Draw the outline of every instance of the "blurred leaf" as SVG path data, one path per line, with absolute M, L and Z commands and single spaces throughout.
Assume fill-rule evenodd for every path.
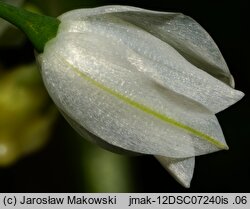
M 35 64 L 24 66 L 14 69 L 6 73 L 0 73 L 0 165 L 6 166 L 11 164 L 17 160 L 17 159 L 42 147 L 48 139 L 53 127 L 54 122 L 57 117 L 58 113 L 55 107 L 51 103 L 48 94 L 43 86 L 39 72 Z
M 83 170 L 85 182 L 85 186 L 87 187 L 87 191 L 92 192 L 129 192 L 133 191 L 133 180 L 131 164 L 129 157 L 113 153 L 105 150 L 93 144 L 91 144 L 85 141 L 82 155 L 83 161 Z

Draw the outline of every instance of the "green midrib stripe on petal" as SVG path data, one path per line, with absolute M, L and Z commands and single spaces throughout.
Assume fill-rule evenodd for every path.
M 229 147 L 219 141 L 210 136 L 190 127 L 175 120 L 167 116 L 155 111 L 149 107 L 132 100 L 125 96 L 109 88 L 93 79 L 81 71 L 70 63 L 69 63 L 63 56 L 61 60 L 64 60 L 66 63 L 68 65 L 81 77 L 87 81 L 91 83 L 97 87 L 119 99 L 135 108 L 136 108 L 159 119 L 170 124 L 174 126 L 185 130 L 185 131 L 197 136 L 213 144 L 218 147 L 218 148 L 227 150 L 228 148 Z

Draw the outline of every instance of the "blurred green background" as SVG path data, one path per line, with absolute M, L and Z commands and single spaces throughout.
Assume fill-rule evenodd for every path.
M 57 16 L 66 11 L 77 8 L 92 7 L 112 4 L 137 6 L 148 9 L 177 12 L 181 12 L 192 17 L 208 31 L 219 47 L 235 79 L 236 88 L 247 94 L 241 101 L 217 115 L 229 146 L 230 150 L 202 156 L 196 158 L 196 167 L 190 189 L 183 189 L 152 156 L 124 156 L 111 153 L 91 144 L 79 136 L 57 112 L 43 87 L 39 73 L 34 63 L 34 51 L 31 45 L 20 32 L 11 27 L 0 35 L 0 192 L 250 192 L 250 124 L 249 120 L 250 114 L 250 101 L 249 97 L 250 89 L 248 50 L 249 41 L 246 29 L 248 25 L 245 11 L 249 9 L 241 0 L 235 1 L 211 1 L 175 0 L 133 1 L 125 0 L 121 1 L 95 0 L 25 0 L 23 6 L 28 9 L 53 16 Z

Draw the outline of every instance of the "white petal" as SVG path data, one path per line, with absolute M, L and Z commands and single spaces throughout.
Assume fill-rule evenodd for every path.
M 63 33 L 47 44 L 44 53 L 40 57 L 43 77 L 48 90 L 56 104 L 70 117 L 76 122 L 93 134 L 103 139 L 108 143 L 134 152 L 165 156 L 175 158 L 184 158 L 216 151 L 227 148 L 221 129 L 215 116 L 208 110 L 199 104 L 162 86 L 134 67 L 126 57 L 135 52 L 121 43 L 113 42 L 107 38 L 93 34 L 67 33 Z
M 195 21 L 190 18 L 180 14 L 151 12 L 146 10 L 136 10 L 132 7 L 130 12 L 128 7 L 115 7 L 112 9 L 103 7 L 93 10 L 79 10 L 67 13 L 60 17 L 63 22 L 60 27 L 61 33 L 70 32 L 77 32 L 85 34 L 90 34 L 94 36 L 102 36 L 110 39 L 109 42 L 118 42 L 127 46 L 132 52 L 124 54 L 123 58 L 140 71 L 142 71 L 149 77 L 155 80 L 161 85 L 177 93 L 188 97 L 200 103 L 215 113 L 216 113 L 226 108 L 242 98 L 244 94 L 231 88 L 219 80 L 221 80 L 233 86 L 233 80 L 221 54 L 210 36 Z M 115 10 L 120 12 L 109 12 Z M 207 74 L 206 71 L 212 75 Z
M 195 159 L 194 157 L 190 158 L 180 159 L 176 159 L 168 158 L 160 156 L 155 156 L 156 158 L 167 171 L 183 186 L 187 188 L 191 187 L 190 186 L 190 183 L 192 179 L 194 170 L 195 163 Z
M 70 125 L 85 139 L 98 145 L 105 149 L 115 153 L 122 154 L 132 155 L 134 156 L 139 154 L 140 153 L 133 152 L 123 149 L 120 147 L 115 146 L 108 143 L 102 139 L 96 136 L 88 131 L 80 124 L 75 121 L 60 109 L 59 109 L 61 113 Z
M 159 12 L 155 11 L 147 10 L 141 8 L 129 6 L 113 5 L 107 5 L 109 6 L 104 6 L 93 8 L 87 9 L 89 8 L 83 9 L 78 9 L 67 12 L 61 15 L 59 18 L 62 21 L 74 20 L 75 21 L 81 21 L 90 16 L 95 16 L 105 14 L 110 14 L 123 12 L 127 13 L 128 12 L 146 12 L 155 14 L 159 14 L 160 13 L 165 14 L 165 12 Z
M 111 18 L 119 18 L 147 31 L 167 43 L 168 43 L 177 50 L 192 63 L 196 65 L 203 70 L 234 87 L 234 82 L 232 77 L 222 55 L 221 54 L 217 46 L 208 33 L 193 19 L 180 13 L 160 12 L 147 10 L 134 7 L 112 5 L 114 6 L 108 6 L 98 7 L 94 9 L 81 9 L 68 12 L 59 17 L 63 21 L 67 21 L 71 20 L 76 21 L 85 21 L 87 18 L 99 15 L 99 16 L 108 15 L 113 17 Z

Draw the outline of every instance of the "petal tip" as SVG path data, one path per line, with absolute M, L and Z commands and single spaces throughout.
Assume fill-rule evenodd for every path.
M 184 188 L 189 189 L 190 187 L 190 183 L 192 182 L 184 182 L 178 181 L 178 183 L 180 183 Z
M 169 158 L 161 156 L 155 156 L 156 158 L 162 165 L 179 184 L 186 188 L 190 188 L 191 180 L 192 180 L 195 163 L 195 159 L 194 157 L 190 158 L 184 158 L 180 159 L 174 158 Z
M 177 182 L 182 186 L 187 189 L 189 189 L 191 184 L 192 176 L 187 178 L 187 175 L 186 178 L 180 177 L 182 176 L 175 175 L 172 173 L 170 173 Z

